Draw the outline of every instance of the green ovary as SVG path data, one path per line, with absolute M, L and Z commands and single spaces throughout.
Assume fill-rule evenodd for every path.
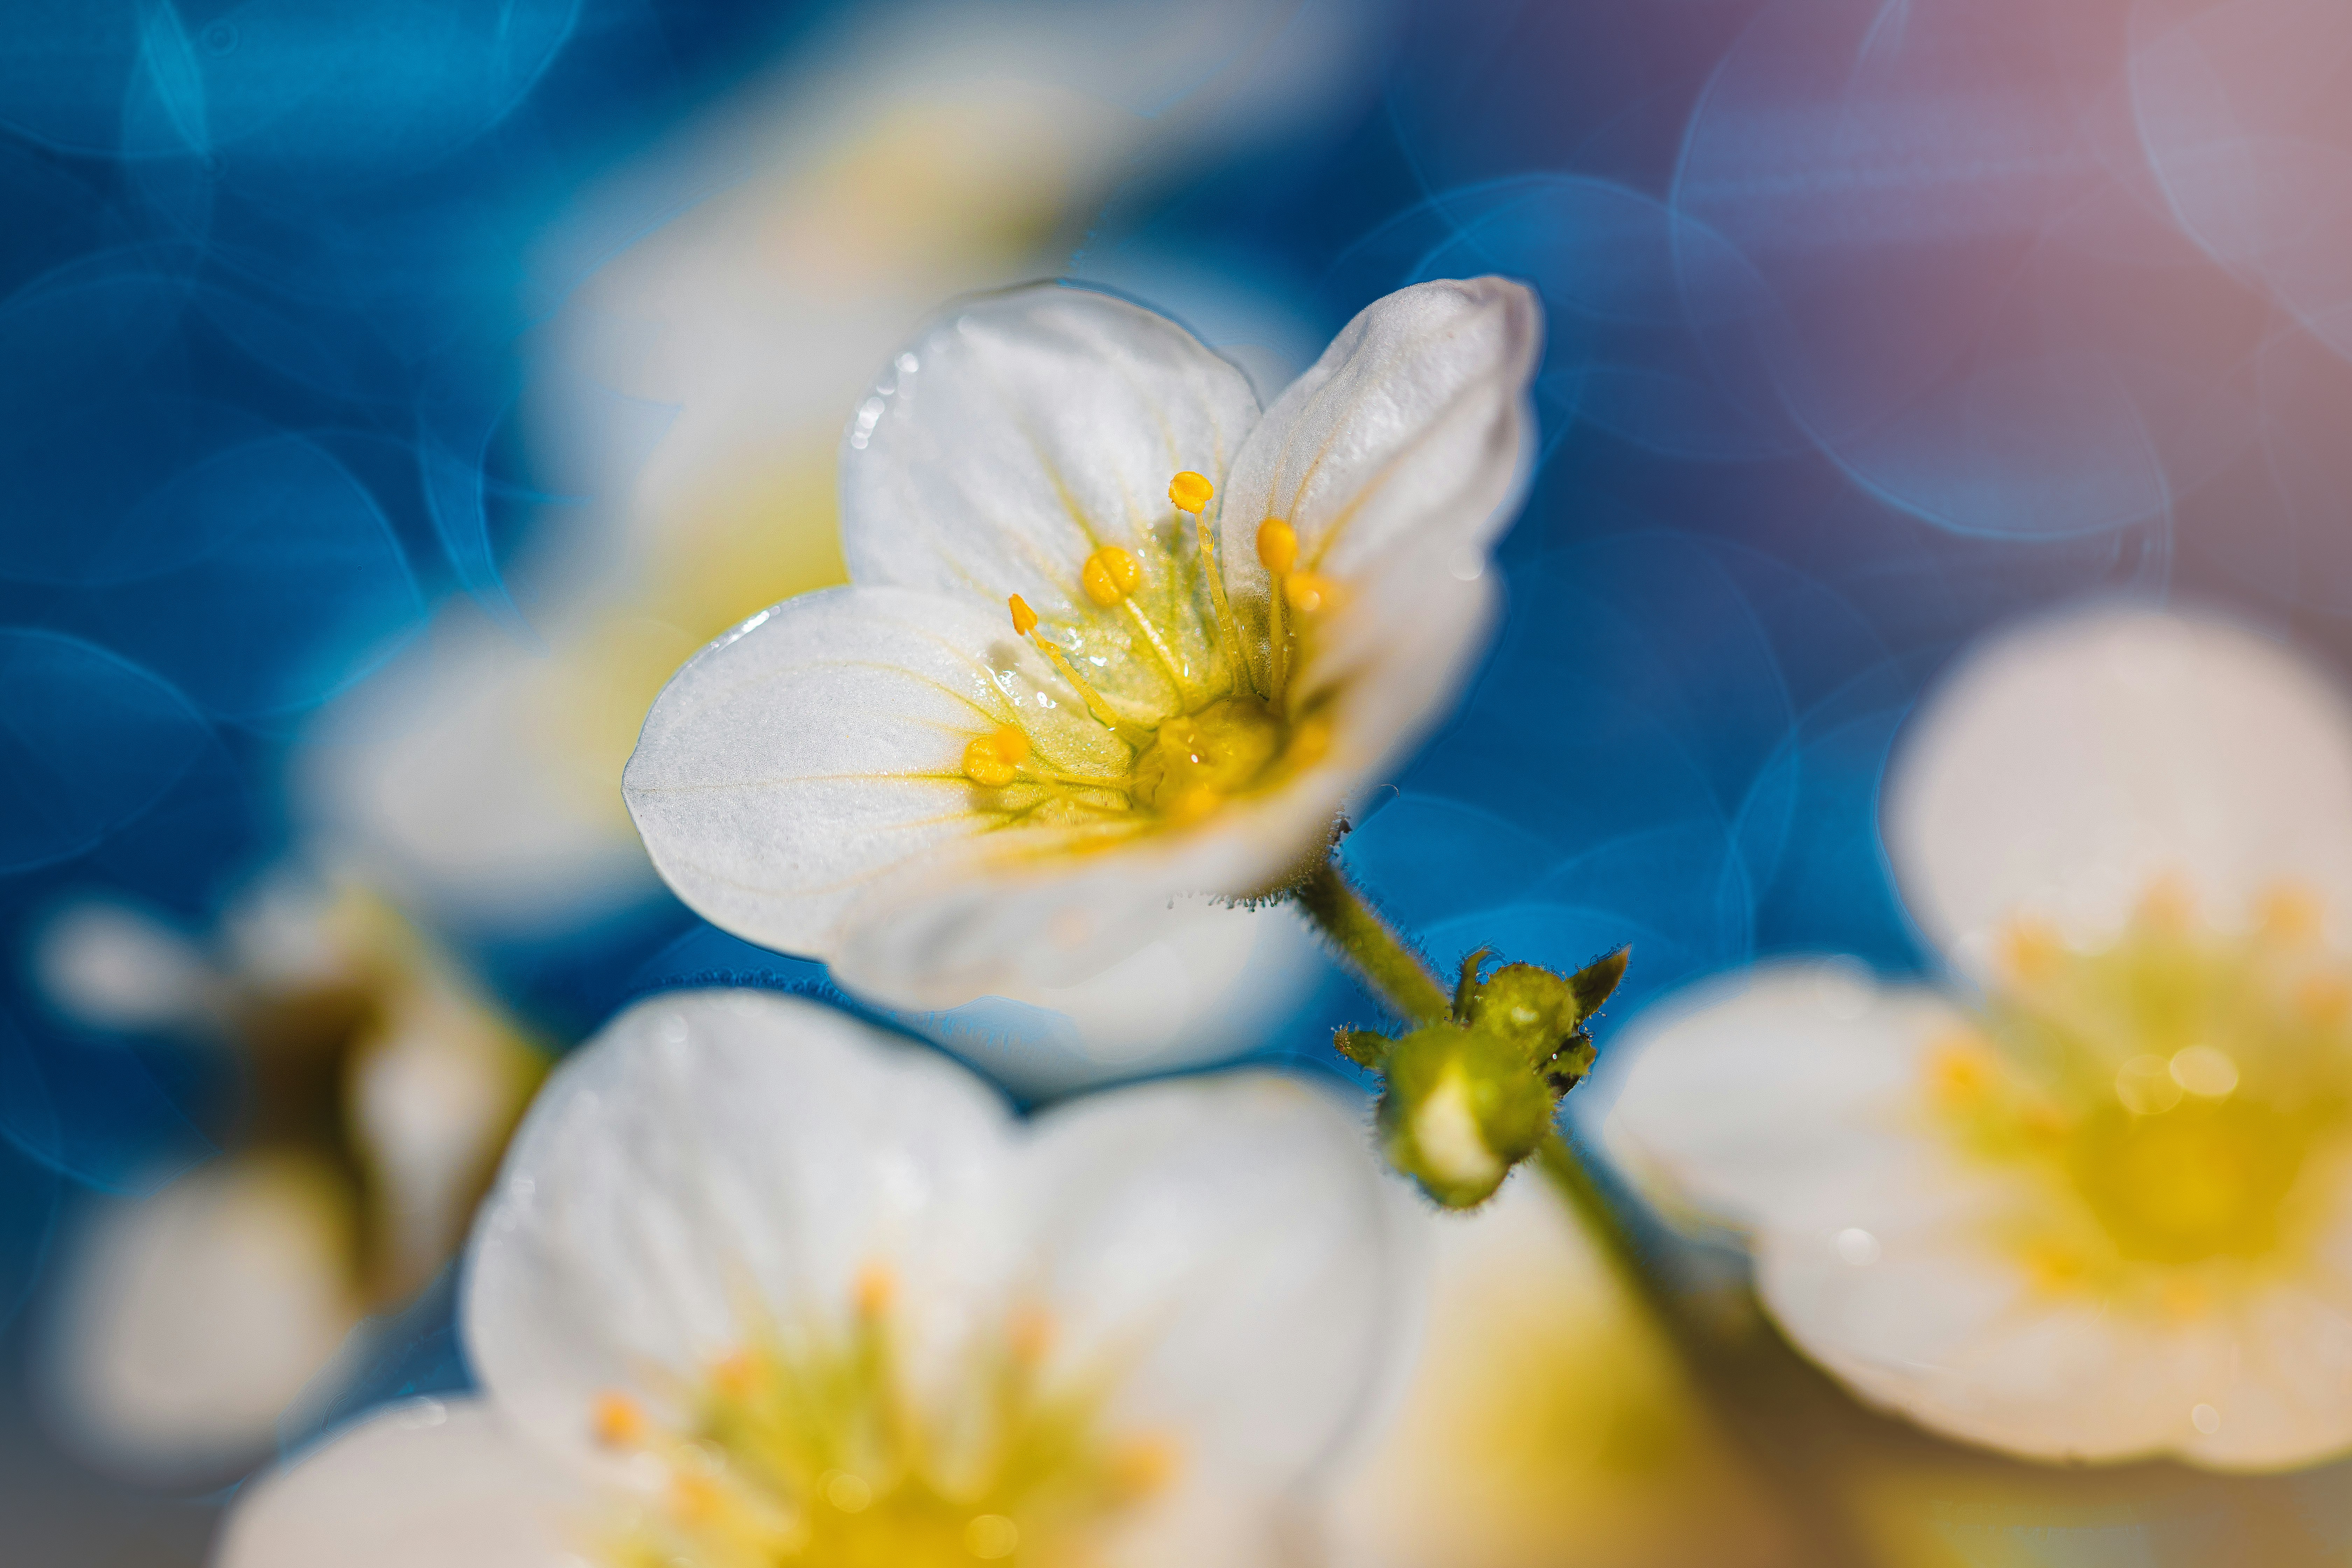
M 1251 787 L 1265 773 L 1286 748 L 1287 727 L 1268 706 L 1250 697 L 1219 699 L 1194 714 L 1172 718 L 1160 724 L 1151 742 L 1139 752 L 1133 766 L 1134 800 L 1165 815 L 1183 816 Z

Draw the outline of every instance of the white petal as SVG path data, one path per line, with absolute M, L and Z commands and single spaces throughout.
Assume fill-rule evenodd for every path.
M 1362 1568 L 1521 1568 L 1557 1563 L 1733 1564 L 1775 1559 L 1780 1553 L 1755 1538 L 1770 1528 L 1711 1442 L 1672 1357 L 1549 1183 L 1525 1170 L 1475 1214 L 1424 1215 L 1435 1256 L 1431 1310 L 1401 1409 L 1379 1428 L 1378 1445 L 1330 1497 L 1331 1561 Z
M 2171 1446 L 2193 1407 L 2179 1349 L 2164 1335 L 2087 1300 L 2040 1296 L 2013 1264 L 1956 1226 L 1887 1239 L 1883 1253 L 1864 1266 L 1840 1253 L 1828 1235 L 1769 1232 L 1759 1240 L 1758 1286 L 1771 1313 L 1798 1345 L 1868 1399 L 1951 1436 L 2042 1458 L 2115 1459 L 2152 1453 Z
M 1376 1394 L 1415 1314 L 1398 1226 L 1410 1215 L 1402 1184 L 1382 1176 L 1369 1155 L 1363 1110 L 1293 1079 L 1252 1075 L 1149 1085 L 1087 1099 L 1042 1117 L 1025 1170 L 1037 1230 L 1034 1290 L 1055 1318 L 1064 1365 L 1101 1365 L 1120 1376 L 1108 1418 L 1125 1432 L 1161 1435 L 1177 1444 L 1180 1473 L 1251 1490 L 1269 1490 L 1301 1478 L 1328 1455 Z
M 807 595 L 773 608 L 706 649 L 677 674 L 656 702 L 623 779 L 623 793 L 658 869 L 680 897 L 715 923 L 767 947 L 831 958 L 839 947 L 841 917 L 875 880 L 911 865 L 926 874 L 946 847 L 1000 828 L 961 771 L 968 741 L 1018 720 L 1045 761 L 1088 775 L 1124 773 L 1126 753 L 1085 715 L 1037 704 L 1046 672 L 1035 651 L 1013 640 L 1009 625 L 952 600 L 891 588 L 845 588 Z M 999 834 L 993 844 L 1037 834 Z
M 75 1447 L 108 1468 L 166 1485 L 222 1477 L 245 1468 L 268 1450 L 281 1417 L 305 1400 L 332 1395 L 329 1370 L 361 1316 L 350 1268 L 355 1217 L 350 1194 L 314 1163 L 291 1158 L 241 1157 L 201 1168 L 144 1200 L 95 1207 L 65 1272 L 48 1352 L 39 1359 L 49 1411 Z
M 578 1568 L 583 1559 L 571 1549 L 593 1521 L 583 1489 L 519 1441 L 486 1402 L 425 1400 L 393 1405 L 346 1429 L 299 1460 L 257 1481 L 241 1496 L 225 1528 L 215 1561 L 218 1568 Z
M 525 1121 L 476 1231 L 463 1308 L 469 1350 L 486 1387 L 532 1437 L 586 1457 L 596 1394 L 625 1388 L 675 1422 L 677 1391 L 761 1326 L 746 1312 L 787 1323 L 837 1320 L 849 1310 L 860 1269 L 885 1265 L 901 1280 L 900 1300 L 932 1306 L 939 1318 L 913 1325 L 919 1335 L 950 1340 L 980 1305 L 992 1260 L 1003 1258 L 1008 1121 L 1000 1101 L 961 1068 L 824 1008 L 787 996 L 747 991 L 671 994 L 631 1007 L 560 1068 Z
M 205 1018 L 216 979 L 193 940 L 148 911 L 113 901 L 92 900 L 73 904 L 47 922 L 39 932 L 33 955 L 34 970 L 49 1001 L 85 1025 L 110 1030 L 143 1031 L 192 1026 Z
M 1962 967 L 1980 973 L 2002 921 L 2026 911 L 2088 942 L 2112 932 L 2155 879 L 2177 875 L 2207 912 L 2226 922 L 2242 918 L 2248 900 L 2279 881 L 2301 882 L 2333 900 L 2338 911 L 2352 906 L 2352 721 L 2339 694 L 2310 667 L 2271 640 L 2218 617 L 2110 606 L 2046 620 L 1996 637 L 1969 656 L 1909 723 L 1888 771 L 1883 814 L 1887 847 L 1913 917 Z
M 958 304 L 903 350 L 852 424 L 843 456 L 843 540 L 853 579 L 954 595 L 1001 616 L 1008 595 L 1019 593 L 1046 619 L 1085 605 L 1077 573 L 1091 551 L 1108 542 L 1139 552 L 1152 547 L 1150 533 L 1180 523 L 1167 492 L 1172 477 L 1187 469 L 1218 479 L 1234 460 L 1259 412 L 1245 376 L 1167 318 L 1110 296 L 1048 283 Z
M 1510 521 L 1533 460 L 1533 415 L 1527 390 L 1541 342 L 1540 310 L 1530 290 L 1500 278 L 1427 282 L 1389 295 L 1360 312 L 1311 369 L 1276 400 L 1237 458 L 1220 503 L 1221 550 L 1230 595 L 1256 647 L 1264 634 L 1268 579 L 1256 553 L 1256 533 L 1264 519 L 1283 518 L 1297 531 L 1299 568 L 1355 585 L 1409 556 L 1417 582 L 1473 575 L 1483 570 L 1486 549 Z M 1391 621 L 1391 632 L 1410 635 L 1410 621 Z
M 1645 1014 L 1610 1047 L 1633 1060 L 1605 1127 L 1611 1151 L 1669 1198 L 1738 1225 L 1834 1231 L 1871 1223 L 1874 1210 L 1920 1200 L 1940 1208 L 1948 1171 L 1901 1114 L 1919 1080 L 1919 1052 L 1963 1022 L 1958 1011 L 1924 989 L 1878 987 L 1852 963 L 1791 961 L 1701 984 Z
M 1247 908 L 1192 899 L 1179 905 L 1157 937 L 1105 970 L 1070 985 L 1028 984 L 1011 975 L 992 994 L 955 1007 L 929 1011 L 897 1010 L 893 1020 L 955 1052 L 1019 1095 L 1038 1100 L 1140 1073 L 1225 1058 L 1268 1043 L 1268 1031 L 1288 1017 L 1328 965 L 1303 918 L 1289 905 Z
M 351 1063 L 347 1109 L 378 1184 L 380 1237 L 390 1277 L 380 1282 L 386 1295 L 400 1296 L 421 1287 L 437 1273 L 464 1238 L 473 1205 L 519 1110 L 544 1068 L 545 1062 L 480 1002 L 433 975 L 387 994 L 379 1027 Z

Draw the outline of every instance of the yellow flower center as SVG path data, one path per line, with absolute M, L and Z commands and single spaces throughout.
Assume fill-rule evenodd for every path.
M 2002 973 L 1977 1026 L 1927 1055 L 1925 1099 L 1937 1123 L 1970 1155 L 2039 1177 L 2001 1221 L 2002 1237 L 2041 1287 L 2084 1290 L 2173 1313 L 2199 1310 L 2213 1292 L 2299 1268 L 2327 1215 L 2352 1137 L 2352 966 L 2323 944 L 2308 898 L 2275 894 L 2250 931 L 2217 931 L 2200 924 L 2180 890 L 2160 884 L 2117 942 L 2092 952 L 2071 946 L 2044 928 L 2022 922 L 2009 931 Z
M 871 1270 L 859 1283 L 856 1312 L 846 1336 L 766 1334 L 714 1364 L 690 1399 L 685 1430 L 665 1431 L 635 1399 L 610 1393 L 592 1411 L 592 1433 L 604 1446 L 652 1459 L 663 1479 L 658 1496 L 607 1531 L 599 1560 L 616 1568 L 967 1568 L 975 1563 L 1070 1568 L 1097 1560 L 1102 1532 L 1171 1478 L 1176 1456 L 1160 1440 L 1108 1441 L 1098 1429 L 1102 1379 L 1049 1388 L 1040 1373 L 1052 1329 L 1042 1314 L 1016 1314 L 993 1347 L 973 1357 L 950 1405 L 918 1409 L 899 1375 L 887 1332 L 890 1278 Z
M 1011 705 L 998 721 L 969 737 L 961 752 L 961 775 L 975 788 L 978 805 L 1010 825 L 1046 824 L 1078 827 L 1112 843 L 1135 832 L 1198 822 L 1231 799 L 1272 786 L 1318 759 L 1328 745 L 1329 723 L 1319 712 L 1294 710 L 1287 695 L 1302 635 L 1343 595 L 1340 584 L 1298 569 L 1296 532 L 1282 520 L 1265 519 L 1255 534 L 1258 556 L 1274 582 L 1265 629 L 1252 654 L 1224 592 L 1212 525 L 1203 513 L 1214 489 L 1207 478 L 1189 471 L 1176 475 L 1169 492 L 1176 517 L 1142 533 L 1135 549 L 1102 543 L 1072 566 L 1071 612 L 1050 624 L 1018 594 L 1007 601 L 1014 634 L 1034 646 L 1085 706 L 1084 726 L 1042 693 L 1025 699 L 1006 670 L 997 674 Z

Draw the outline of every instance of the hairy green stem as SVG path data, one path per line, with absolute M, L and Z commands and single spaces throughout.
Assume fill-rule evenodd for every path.
M 1448 1017 L 1452 1003 L 1447 991 L 1423 961 L 1349 882 L 1334 858 L 1326 858 L 1295 890 L 1299 904 L 1379 994 L 1401 1016 L 1418 1025 Z

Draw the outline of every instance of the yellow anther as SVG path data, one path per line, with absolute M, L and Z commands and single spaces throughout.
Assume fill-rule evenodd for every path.
M 758 1380 L 759 1363 L 749 1351 L 736 1351 L 714 1364 L 711 1375 L 713 1384 L 721 1393 L 730 1397 L 740 1398 L 749 1394 Z
M 868 1319 L 877 1318 L 887 1311 L 896 1293 L 897 1282 L 895 1273 L 887 1266 L 877 1263 L 868 1263 L 860 1270 L 854 1286 L 854 1300 L 856 1310 L 860 1316 Z
M 2262 935 L 2283 943 L 2302 944 L 2319 935 L 2325 920 L 2326 907 L 2318 894 L 2307 887 L 2289 883 L 2270 888 L 2256 901 L 2256 918 Z
M 1172 1443 L 1162 1437 L 1144 1436 L 1124 1442 L 1111 1454 L 1108 1468 L 1112 1486 L 1120 1493 L 1132 1500 L 1148 1497 L 1164 1489 L 1177 1472 L 1179 1456 Z
M 718 1483 L 709 1477 L 688 1471 L 675 1475 L 671 1483 L 671 1507 L 688 1522 L 708 1521 L 720 1511 L 724 1496 Z
M 626 1394 L 609 1391 L 599 1395 L 593 1407 L 592 1430 L 596 1441 L 604 1446 L 614 1447 L 635 1447 L 643 1441 L 648 1430 L 648 1423 L 641 1407 Z
M 1081 584 L 1087 596 L 1097 605 L 1107 607 L 1117 604 L 1131 593 L 1140 580 L 1140 568 L 1132 554 L 1118 546 L 1108 546 L 1090 554 L 1081 569 Z
M 1284 594 L 1289 604 L 1302 615 L 1312 616 L 1335 607 L 1340 596 L 1339 585 L 1331 580 L 1314 574 L 1294 573 L 1284 578 Z
M 1186 469 L 1175 474 L 1169 488 L 1170 499 L 1179 510 L 1191 513 L 1201 513 L 1213 494 L 1213 486 L 1203 475 Z
M 986 787 L 999 787 L 1013 781 L 1021 763 L 1029 757 L 1031 747 L 1027 736 L 1018 729 L 1010 725 L 1000 727 L 989 735 L 976 737 L 967 743 L 962 758 L 962 772 L 970 781 Z
M 2171 936 L 2185 936 L 2195 923 L 2195 899 L 2184 879 L 2168 873 L 2156 879 L 2143 895 L 2134 914 L 2140 924 L 2150 931 Z
M 1021 595 L 1016 594 L 1010 596 L 1008 604 L 1016 636 L 1026 637 L 1034 631 L 1038 623 L 1038 616 Z
M 1939 1042 L 1929 1053 L 1925 1070 L 1936 1100 L 1953 1110 L 1978 1106 L 1991 1093 L 2000 1075 L 1998 1064 L 1983 1042 L 1972 1034 L 1958 1032 Z
M 1007 1347 L 1013 1359 L 1023 1365 L 1033 1366 L 1043 1361 L 1051 1346 L 1055 1332 L 1054 1319 L 1042 1309 L 1030 1306 L 1016 1310 L 1010 1317 L 1007 1326 Z
M 2065 945 L 2052 925 L 2038 920 L 2021 917 L 2011 921 L 2000 933 L 2000 952 L 2010 977 L 2014 981 L 2031 983 L 2051 977 L 2064 956 Z
M 1256 538 L 1257 553 L 1262 564 L 1273 575 L 1279 577 L 1292 571 L 1297 557 L 1297 538 L 1290 525 L 1279 519 L 1268 518 L 1260 524 Z

